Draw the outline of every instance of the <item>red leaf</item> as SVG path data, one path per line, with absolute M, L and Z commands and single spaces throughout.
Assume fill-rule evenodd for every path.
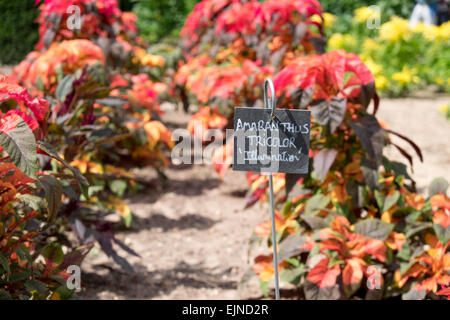
M 30 115 L 20 110 L 9 110 L 5 115 L 5 117 L 16 115 L 22 118 L 32 131 L 36 130 L 39 126 L 37 121 Z

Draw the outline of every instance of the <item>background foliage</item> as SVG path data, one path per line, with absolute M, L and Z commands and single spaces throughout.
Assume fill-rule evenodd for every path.
M 38 39 L 38 30 L 37 25 L 34 21 L 38 15 L 38 11 L 34 6 L 34 1 L 30 1 L 22 0 L 16 1 L 0 0 L 0 64 L 11 64 L 20 61 L 28 52 L 32 50 L 34 45 Z
M 381 11 L 388 17 L 389 17 L 395 14 L 406 18 L 410 16 L 414 5 L 415 1 L 396 0 L 330 0 L 322 0 L 320 2 L 323 8 L 324 12 L 329 12 L 336 15 L 347 15 L 351 16 L 352 13 L 355 9 L 366 6 L 377 5 L 381 6 L 383 10 Z
M 38 25 L 35 21 L 39 12 L 34 5 L 34 1 L 30 0 L 17 0 L 13 1 L 7 0 L 0 0 L 0 21 L 3 21 L 0 25 L 0 64 L 6 65 L 18 63 L 25 57 L 28 52 L 32 51 L 39 38 L 38 29 Z M 131 11 L 134 4 L 131 0 L 119 0 L 120 8 L 124 11 Z M 152 2 L 159 2 L 157 1 L 149 1 Z
M 175 0 L 144 0 L 136 1 L 133 10 L 138 17 L 138 26 L 143 37 L 147 41 L 152 42 L 156 42 L 168 36 L 177 37 L 187 15 L 193 8 L 198 1 L 199 0 L 187 0 L 183 1 Z

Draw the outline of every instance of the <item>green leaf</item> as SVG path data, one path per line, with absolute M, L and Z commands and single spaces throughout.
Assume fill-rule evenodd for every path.
M 305 272 L 305 268 L 303 264 L 301 264 L 301 265 L 295 268 L 290 268 L 292 269 L 285 268 L 281 270 L 280 275 L 280 279 L 284 282 L 290 283 L 294 285 L 298 285 L 300 282 L 302 276 Z
M 30 207 L 34 210 L 37 211 L 40 209 L 42 201 L 42 199 L 41 197 L 30 194 L 17 194 L 16 197 L 18 199 L 25 204 Z
M 40 91 L 44 91 L 45 89 L 45 88 L 42 78 L 40 74 L 39 73 L 36 79 L 35 84 L 36 88 Z
M 331 200 L 331 196 L 325 196 L 321 194 L 317 194 L 312 197 L 306 202 L 305 212 L 305 216 L 314 216 L 316 215 L 329 204 Z
M 403 176 L 408 179 L 412 180 L 412 179 L 408 173 L 407 170 L 407 166 L 403 163 L 392 161 L 387 165 L 385 164 L 386 169 L 392 170 L 395 174 L 395 175 L 402 176 Z
M 57 243 L 51 243 L 45 248 L 42 255 L 53 263 L 57 265 L 60 265 L 64 260 L 64 254 L 61 245 Z
M 9 282 L 12 283 L 22 281 L 28 279 L 31 275 L 31 273 L 29 272 L 16 272 L 18 273 L 14 273 L 9 276 Z
M 0 252 L 0 264 L 5 271 L 9 273 L 10 271 L 9 262 L 7 258 Z
M 112 192 L 121 197 L 123 196 L 127 188 L 127 182 L 124 180 L 114 180 L 110 182 L 109 181 L 109 186 Z
M 41 150 L 48 154 L 51 157 L 59 161 L 60 162 L 73 173 L 76 178 L 79 185 L 82 193 L 86 199 L 89 199 L 88 190 L 89 184 L 86 178 L 82 175 L 78 169 L 68 164 L 64 159 L 60 157 L 56 151 L 54 151 L 52 147 L 48 142 L 44 141 L 39 141 L 38 144 Z
M 378 239 L 383 241 L 387 238 L 394 228 L 394 225 L 386 223 L 378 219 L 367 219 L 359 221 L 355 225 L 355 233 L 364 235 L 367 238 L 371 238 Z
M 74 79 L 73 75 L 67 75 L 59 82 L 55 92 L 55 98 L 61 102 L 64 102 L 67 96 L 73 89 L 73 83 Z
M 329 258 L 328 269 L 331 269 L 333 266 L 338 265 L 344 263 L 344 261 L 340 259 L 339 260 L 339 255 L 337 251 L 327 251 L 327 255 Z
M 47 289 L 46 285 L 43 283 L 37 280 L 33 279 L 29 280 L 27 280 L 24 285 L 30 292 L 35 291 L 36 291 L 39 293 L 45 293 Z
M 267 298 L 268 297 L 269 283 L 270 282 L 267 282 L 260 280 L 260 288 L 264 296 L 265 297 Z
M 17 255 L 21 260 L 24 260 L 28 257 L 24 254 L 26 253 L 20 248 L 17 248 L 15 251 Z
M 402 295 L 402 300 L 424 300 L 427 294 L 426 290 L 425 289 L 421 290 L 418 290 L 412 289 Z
M 416 223 L 408 227 L 406 232 L 405 234 L 406 238 L 409 238 L 415 234 L 421 231 L 432 227 L 432 224 L 427 222 L 416 222 Z
M 450 242 L 450 226 L 449 226 L 446 228 L 444 228 L 444 226 L 440 224 L 433 224 L 433 228 L 437 236 L 441 243 L 445 246 L 446 244 Z
M 381 212 L 384 212 L 383 208 L 384 206 L 385 201 L 385 197 L 382 193 L 377 190 L 375 190 L 375 198 L 378 206 Z
M 88 190 L 88 197 L 85 199 L 88 199 L 98 192 L 103 191 L 105 187 L 102 185 L 92 185 L 94 186 L 89 186 L 87 190 Z
M 402 249 L 397 255 L 397 257 L 405 261 L 410 261 L 411 256 L 412 252 L 412 251 L 410 247 L 407 242 L 405 242 L 402 247 Z
M 280 263 L 287 259 L 299 254 L 300 253 L 304 251 L 300 249 L 305 243 L 307 239 L 307 237 L 298 232 L 291 235 L 290 235 L 279 244 L 279 254 L 278 252 L 279 263 Z
M 400 197 L 400 193 L 397 191 L 395 191 L 395 193 L 391 195 L 386 197 L 384 203 L 382 210 L 383 212 L 387 211 L 397 203 Z
M 445 195 L 447 194 L 447 190 L 449 186 L 449 183 L 443 178 L 435 178 L 431 183 L 429 187 L 429 196 L 431 197 L 437 194 L 441 193 Z
M 39 178 L 40 183 L 45 192 L 45 198 L 47 202 L 47 208 L 49 217 L 49 221 L 50 220 L 56 217 L 59 210 L 62 204 L 63 187 L 60 181 L 54 177 L 50 175 L 46 175 Z
M 37 154 L 37 145 L 34 134 L 22 118 L 18 117 L 18 122 L 16 117 L 10 117 L 7 122 L 0 125 L 0 145 L 8 154 L 13 163 L 17 166 L 17 168 L 32 178 L 36 178 L 36 173 L 38 169 Z M 12 123 L 15 119 L 17 123 Z
M 314 217 L 304 216 L 303 219 L 313 230 L 325 228 L 329 226 L 328 222 L 323 218 L 318 217 Z
M 0 300 L 11 300 L 12 298 L 8 292 L 3 289 L 0 289 Z
M 74 293 L 72 290 L 68 289 L 67 285 L 63 285 L 59 287 L 58 288 L 58 289 L 54 292 L 58 294 L 58 295 L 61 300 L 68 300 L 73 298 L 74 294 Z
M 284 260 L 288 263 L 294 266 L 295 267 L 299 267 L 301 263 L 300 262 L 297 258 L 287 258 L 289 259 Z
M 287 203 L 286 201 L 283 207 L 283 216 L 286 217 L 291 210 L 293 205 L 291 201 L 287 201 Z
M 418 210 L 416 210 L 412 212 L 405 218 L 406 223 L 409 224 L 414 224 L 418 219 L 421 216 L 422 212 Z
M 130 227 L 132 222 L 132 218 L 133 216 L 131 212 L 124 217 L 122 217 L 122 219 L 126 227 L 128 228 Z

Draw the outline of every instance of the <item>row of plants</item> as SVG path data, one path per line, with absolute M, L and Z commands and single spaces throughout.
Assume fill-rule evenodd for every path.
M 432 89 L 436 92 L 449 92 L 450 84 L 449 62 L 450 54 L 450 21 L 440 26 L 428 26 L 421 23 L 411 27 L 408 20 L 394 15 L 389 20 L 383 20 L 384 11 L 368 7 L 363 7 L 355 10 L 350 24 L 344 30 L 341 17 L 326 14 L 328 25 L 327 33 L 329 37 L 328 50 L 342 49 L 359 54 L 376 78 L 377 89 L 386 95 L 395 96 L 405 95 L 419 89 Z
M 300 1 L 281 1 L 271 0 L 263 2 L 255 1 L 210 1 L 200 1 L 188 17 L 181 31 L 181 45 L 186 62 L 180 64 L 175 76 L 172 90 L 185 105 L 194 104 L 203 108 L 192 119 L 189 128 L 202 127 L 206 129 L 221 129 L 232 124 L 226 120 L 232 118 L 234 105 L 262 106 L 262 94 L 261 87 L 265 79 L 285 67 L 297 56 L 312 53 L 324 52 L 325 43 L 323 25 L 312 18 L 321 15 L 320 3 L 314 0 Z M 221 121 L 208 120 L 219 117 Z
M 189 16 L 181 33 L 186 63 L 179 68 L 175 81 L 179 91 L 202 108 L 192 118 L 188 126 L 194 134 L 197 128 L 223 129 L 230 126 L 235 106 L 244 105 L 262 108 L 262 83 L 266 77 L 273 77 L 278 100 L 277 107 L 309 109 L 312 115 L 310 169 L 308 175 L 274 174 L 274 185 L 276 208 L 276 237 L 279 244 L 279 258 L 282 280 L 300 288 L 306 299 L 334 299 L 351 298 L 384 299 L 398 297 L 409 299 L 435 298 L 449 291 L 444 288 L 450 284 L 450 254 L 448 250 L 450 239 L 449 199 L 446 194 L 448 183 L 442 179 L 433 181 L 427 200 L 418 194 L 406 164 L 390 160 L 382 154 L 386 145 L 393 145 L 412 167 L 412 156 L 398 144 L 398 139 L 407 141 L 421 160 L 423 156 L 418 146 L 408 138 L 387 128 L 375 115 L 379 104 L 375 76 L 357 54 L 335 49 L 325 54 L 324 25 L 328 21 L 318 1 L 218 1 L 204 0 L 197 5 Z M 268 199 L 268 176 L 248 172 L 249 189 L 246 206 Z M 259 276 L 262 289 L 266 294 L 274 274 L 272 254 L 257 256 L 252 270 Z M 214 154 L 214 168 L 223 176 L 231 164 L 233 149 L 230 142 Z M 256 227 L 255 233 L 271 247 L 270 221 Z M 366 281 L 378 278 L 373 289 Z M 374 270 L 380 271 L 373 279 Z
M 78 265 L 96 242 L 109 257 L 130 273 L 134 269 L 119 253 L 119 249 L 133 255 L 139 255 L 113 235 L 117 224 L 107 216 L 118 213 L 124 226 L 131 226 L 132 213 L 122 199 L 124 194 L 140 190 L 142 185 L 129 169 L 136 166 L 152 166 L 161 174 L 168 161 L 164 152 L 172 147 L 171 133 L 160 120 L 159 97 L 168 87 L 154 77 L 154 70 L 163 67 L 164 58 L 146 53 L 146 44 L 137 36 L 136 15 L 120 11 L 116 0 L 100 1 L 88 0 L 66 1 L 45 0 L 39 7 L 40 38 L 35 51 L 31 52 L 15 69 L 11 79 L 2 78 L 7 84 L 1 104 L 1 111 L 14 117 L 3 123 L 1 149 L 5 168 L 1 174 L 12 181 L 2 189 L 2 212 L 0 222 L 3 227 L 0 241 L 1 265 L 0 287 L 2 295 L 14 298 L 66 298 L 72 295 L 59 275 L 68 276 L 65 270 L 68 265 Z M 82 26 L 80 30 L 69 30 L 67 7 L 74 4 L 81 9 Z M 47 212 L 41 206 L 42 198 L 46 200 Z M 19 94 L 27 97 L 17 102 Z M 36 262 L 44 256 L 46 263 Z M 35 219 L 32 231 L 29 224 Z M 38 110 L 30 115 L 28 110 Z M 42 154 L 37 162 L 37 153 Z
M 0 74 L 0 155 L 0 173 L 1 177 L 0 186 L 1 203 L 0 210 L 0 298 L 28 299 L 33 298 L 69 298 L 73 293 L 67 289 L 65 281 L 69 275 L 64 270 L 70 265 L 79 263 L 85 254 L 86 246 L 80 246 L 64 254 L 58 240 L 53 237 L 56 231 L 59 210 L 62 209 L 63 188 L 71 188 L 75 198 L 80 194 L 75 191 L 80 189 L 71 187 L 76 184 L 81 187 L 88 184 L 79 171 L 57 156 L 49 146 L 47 141 L 48 129 L 46 124 L 50 111 L 50 105 L 46 100 L 31 97 L 25 89 Z M 49 159 L 53 157 L 73 174 L 63 177 L 40 166 L 39 161 L 44 157 Z

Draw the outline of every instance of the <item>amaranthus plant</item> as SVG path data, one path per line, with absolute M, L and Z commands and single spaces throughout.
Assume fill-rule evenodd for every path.
M 30 96 L 25 88 L 18 85 L 4 76 L 0 74 L 0 174 L 1 178 L 0 185 L 0 297 L 19 299 L 59 299 L 72 297 L 73 292 L 66 287 L 66 279 L 71 275 L 65 271 L 69 265 L 79 265 L 87 252 L 88 246 L 68 246 L 65 255 L 60 241 L 55 241 L 55 223 L 59 218 L 62 206 L 68 202 L 67 189 L 72 185 L 79 185 L 72 192 L 76 195 L 87 182 L 79 171 L 52 153 L 47 140 L 48 132 L 47 122 L 49 114 L 49 104 L 46 100 Z M 42 167 L 37 157 L 41 158 L 56 157 L 68 171 L 63 177 Z
M 115 0 L 52 1 L 47 0 L 40 7 L 40 30 L 41 40 L 37 46 L 38 51 L 32 52 L 14 71 L 19 81 L 40 97 L 46 97 L 51 103 L 51 111 L 48 121 L 48 140 L 56 147 L 53 153 L 83 173 L 90 185 L 82 188 L 83 194 L 81 198 L 71 193 L 70 201 L 62 213 L 61 225 L 64 231 L 69 226 L 77 235 L 80 242 L 86 244 L 96 240 L 108 255 L 127 270 L 131 271 L 133 267 L 113 249 L 113 243 L 132 254 L 137 254 L 114 237 L 112 223 L 104 220 L 105 215 L 117 212 L 126 226 L 130 226 L 133 214 L 122 200 L 124 193 L 137 191 L 140 186 L 136 178 L 128 170 L 130 166 L 145 165 L 153 166 L 159 173 L 168 163 L 164 150 L 172 146 L 170 131 L 160 122 L 159 95 L 166 91 L 166 86 L 148 75 L 149 68 L 160 66 L 165 62 L 161 57 L 146 53 L 145 46 L 136 34 L 135 15 L 120 11 Z M 70 4 L 79 6 L 82 29 L 68 28 L 74 17 L 67 13 Z M 65 168 L 56 162 L 48 160 L 43 165 L 62 175 Z
M 323 35 L 321 7 L 318 1 L 312 0 L 278 1 L 272 0 L 261 2 L 254 0 L 250 1 L 228 0 L 230 1 L 204 0 L 199 3 L 188 17 L 181 33 L 181 43 L 187 63 L 181 64 L 175 79 L 175 90 L 187 107 L 191 98 L 202 107 L 210 107 L 216 109 L 227 118 L 233 116 L 233 107 L 237 105 L 262 105 L 261 85 L 265 79 L 285 67 L 293 58 L 307 54 L 323 52 L 325 43 Z
M 450 200 L 446 195 L 448 184 L 440 178 L 431 185 L 428 200 L 416 193 L 414 181 L 409 175 L 405 164 L 389 160 L 383 156 L 383 148 L 390 143 L 412 164 L 412 157 L 394 141 L 396 137 L 406 140 L 421 158 L 421 151 L 410 139 L 386 128 L 375 117 L 378 101 L 374 86 L 374 77 L 356 54 L 348 54 L 343 51 L 333 51 L 326 54 L 298 58 L 273 78 L 278 96 L 278 106 L 288 108 L 310 108 L 312 116 L 310 173 L 305 176 L 277 174 L 274 179 L 277 206 L 276 231 L 280 245 L 279 254 L 282 279 L 292 284 L 301 286 L 306 299 L 335 299 L 350 298 L 383 299 L 400 296 L 406 299 L 422 299 L 426 297 L 436 297 L 436 292 L 450 283 L 450 254 L 448 250 L 450 238 Z M 250 175 L 249 205 L 267 197 L 267 176 Z M 270 255 L 256 257 L 254 270 L 260 277 L 264 289 L 273 275 L 272 259 Z M 256 227 L 255 232 L 263 238 L 269 236 L 268 222 Z M 375 107 L 369 112 L 370 103 Z

